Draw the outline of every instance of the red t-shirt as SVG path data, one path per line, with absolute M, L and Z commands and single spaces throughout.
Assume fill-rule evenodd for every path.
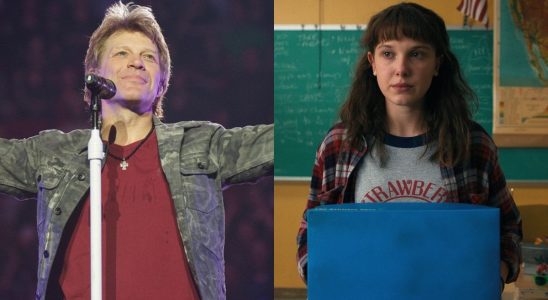
M 166 179 L 161 168 L 155 131 L 127 161 L 129 165 L 126 170 L 121 170 L 120 161 L 109 155 L 102 171 L 102 201 L 103 217 L 102 224 L 103 246 L 103 299 L 200 299 L 190 271 L 175 218 L 175 210 Z M 66 299 L 90 299 L 89 196 L 82 207 L 80 215 L 76 222 L 73 233 L 68 243 L 59 279 L 59 283 Z M 141 143 L 139 141 L 126 146 L 109 145 L 109 153 L 119 157 L 127 156 Z

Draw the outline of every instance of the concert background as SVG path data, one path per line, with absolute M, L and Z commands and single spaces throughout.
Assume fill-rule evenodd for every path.
M 219 123 L 228 128 L 233 127 L 273 122 L 273 2 L 264 0 L 168 0 L 146 1 L 133 1 L 141 5 L 151 6 L 164 34 L 171 52 L 173 69 L 171 85 L 165 99 L 165 123 L 183 120 L 207 120 Z M 18 1 L 0 0 L 0 138 L 23 138 L 35 135 L 42 130 L 54 128 L 66 131 L 79 128 L 89 128 L 89 115 L 83 100 L 83 61 L 91 34 L 100 23 L 106 9 L 114 1 L 24 0 Z M 227 299 L 273 299 L 273 184 L 270 176 L 253 185 L 236 186 L 225 191 L 226 223 L 226 251 Z M 0 194 L 0 299 L 33 299 L 36 285 L 37 249 L 35 200 L 18 201 Z

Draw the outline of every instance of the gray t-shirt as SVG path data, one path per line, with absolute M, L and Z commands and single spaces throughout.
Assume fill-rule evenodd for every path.
M 439 164 L 428 160 L 435 149 L 435 143 L 425 154 L 426 146 L 425 135 L 413 137 L 399 137 L 386 134 L 384 142 L 388 156 L 385 167 L 381 167 L 379 158 L 375 147 L 367 153 L 358 169 L 355 192 L 355 202 L 359 203 L 376 202 L 442 202 L 446 201 L 447 191 L 442 178 Z

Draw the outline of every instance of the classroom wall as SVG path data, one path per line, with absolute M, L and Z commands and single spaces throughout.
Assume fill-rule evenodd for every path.
M 303 211 L 308 193 L 309 181 L 275 181 L 274 190 L 274 288 L 305 288 L 304 284 L 298 275 L 296 267 L 296 234 Z M 393 0 L 385 1 L 373 0 L 274 0 L 274 17 L 275 25 L 292 24 L 318 24 L 321 16 L 322 24 L 365 24 L 372 15 L 389 5 L 401 2 Z M 513 194 L 517 204 L 524 208 L 536 205 L 548 206 L 548 185 L 520 183 L 512 183 L 508 185 L 514 190 Z M 462 26 L 463 16 L 456 8 L 461 0 L 442 1 L 430 0 L 421 0 L 416 2 L 433 10 L 444 18 L 447 26 L 452 27 Z M 547 234 L 540 232 L 538 224 L 547 224 L 537 215 L 523 215 L 524 222 L 525 240 L 532 239 L 539 234 Z M 493 0 L 488 0 L 490 27 L 493 19 Z M 323 13 L 320 12 L 320 1 L 322 1 Z M 480 27 L 484 26 L 476 22 L 475 26 Z
M 365 24 L 371 16 L 390 5 L 396 4 L 402 2 L 397 0 L 274 0 L 274 20 L 275 24 L 318 24 L 321 16 L 323 21 L 322 24 Z M 448 26 L 461 26 L 463 21 L 463 15 L 455 8 L 459 5 L 460 0 L 439 1 L 431 0 L 417 0 L 416 3 L 423 5 L 433 10 L 443 17 Z M 493 11 L 492 6 L 493 0 L 488 0 L 488 8 L 489 20 L 493 19 Z M 320 6 L 324 7 L 320 13 Z

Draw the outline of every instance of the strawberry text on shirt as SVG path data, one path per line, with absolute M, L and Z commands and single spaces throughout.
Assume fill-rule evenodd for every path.
M 376 186 L 366 193 L 362 198 L 360 202 L 386 202 L 398 199 L 402 199 L 406 198 L 411 199 L 429 202 L 440 202 L 444 200 L 447 194 L 447 190 L 442 186 L 433 183 L 420 180 L 403 179 L 401 180 L 388 181 L 385 186 Z

